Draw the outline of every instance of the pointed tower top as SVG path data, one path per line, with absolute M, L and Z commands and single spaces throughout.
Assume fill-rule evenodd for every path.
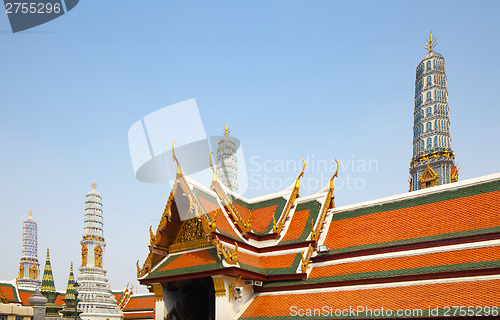
M 68 280 L 67 288 L 65 296 L 65 299 L 75 299 L 76 290 L 74 286 L 74 279 L 73 268 L 73 264 L 71 261 L 70 274 Z
M 432 31 L 430 34 L 429 40 L 426 41 L 424 48 L 428 50 L 430 52 L 432 52 L 434 48 L 435 48 L 438 43 L 437 39 L 432 37 Z
M 30 208 L 29 215 L 31 218 L 32 216 L 32 212 Z
M 229 131 L 228 126 L 226 123 L 226 126 L 224 130 L 224 134 L 227 138 L 229 136 L 230 130 Z
M 51 266 L 49 252 L 49 248 L 47 248 L 47 253 L 45 266 L 42 281 L 41 288 L 41 292 L 55 292 L 55 287 Z
M 91 186 L 92 186 L 93 190 L 97 189 L 96 188 L 96 184 L 94 179 L 93 182 Z

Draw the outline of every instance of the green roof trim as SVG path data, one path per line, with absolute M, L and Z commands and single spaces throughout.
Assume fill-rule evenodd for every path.
M 311 278 L 301 281 L 284 281 L 268 282 L 264 284 L 264 287 L 275 287 L 295 285 L 312 284 L 341 281 L 381 278 L 389 277 L 424 274 L 433 273 L 455 271 L 480 269 L 491 268 L 500 266 L 500 260 L 476 262 L 448 265 L 442 265 L 427 267 L 393 270 L 376 271 L 372 272 L 355 273 L 317 278 Z M 389 261 L 388 266 L 390 267 Z
M 417 243 L 426 242 L 449 239 L 486 234 L 496 232 L 500 232 L 500 227 L 491 227 L 489 228 L 477 229 L 443 234 L 423 237 L 386 242 L 364 245 L 337 249 L 333 249 L 324 254 L 322 254 L 319 256 L 351 252 L 355 251 L 388 247 L 398 245 L 412 244 Z
M 493 182 L 485 183 L 461 188 L 454 190 L 445 191 L 417 197 L 409 199 L 404 199 L 399 201 L 381 204 L 375 204 L 371 206 L 337 213 L 333 215 L 332 221 L 343 220 L 375 213 L 383 212 L 407 208 L 439 202 L 449 200 L 462 198 L 496 191 L 500 191 L 500 181 L 495 181 Z
M 311 220 L 317 221 L 318 217 L 322 204 L 316 200 L 312 200 L 305 202 L 299 203 L 296 207 L 295 212 L 306 210 L 310 210 L 308 218 L 303 231 L 301 235 L 298 239 L 289 240 L 280 242 L 279 245 L 294 243 L 304 242 L 311 231 Z M 293 216 L 292 219 L 293 222 Z

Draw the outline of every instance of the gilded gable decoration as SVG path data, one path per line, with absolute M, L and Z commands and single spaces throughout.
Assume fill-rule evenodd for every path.
M 430 165 L 427 165 L 426 169 L 425 169 L 420 178 L 420 184 L 422 189 L 430 187 L 433 187 L 438 185 L 439 177 L 435 170 L 430 167 Z

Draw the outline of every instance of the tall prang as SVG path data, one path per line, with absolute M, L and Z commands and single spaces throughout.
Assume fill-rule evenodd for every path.
M 21 261 L 20 260 L 19 274 L 17 278 L 17 282 L 18 288 L 29 289 L 33 289 L 40 288 L 41 282 L 38 278 L 39 276 L 39 263 L 37 255 L 37 224 L 35 220 L 32 216 L 32 213 L 30 209 L 29 216 L 23 221 L 23 245 Z
M 229 136 L 230 129 L 229 131 L 227 124 L 224 132 L 224 136 L 218 143 L 217 152 L 217 156 L 216 169 L 217 175 L 222 182 L 227 188 L 236 193 L 238 192 L 238 176 L 237 155 L 237 151 L 236 144 Z
M 444 57 L 433 50 L 437 44 L 437 40 L 431 34 L 425 48 L 429 51 L 420 62 L 416 70 L 414 115 L 413 138 L 413 155 L 410 165 L 410 186 L 409 191 L 413 191 L 458 181 L 458 169 L 454 162 L 455 157 L 451 145 L 447 82 Z
M 79 302 L 78 307 L 83 313 L 79 316 L 84 320 L 123 319 L 123 313 L 117 305 L 116 301 L 111 291 L 103 264 L 104 251 L 106 244 L 103 235 L 103 222 L 102 199 L 100 195 L 96 190 L 95 181 L 92 185 L 92 190 L 86 195 L 84 219 L 84 230 L 81 242 L 81 250 L 82 262 L 79 268 L 80 273 L 77 279 L 79 284 L 78 290 L 79 296 Z

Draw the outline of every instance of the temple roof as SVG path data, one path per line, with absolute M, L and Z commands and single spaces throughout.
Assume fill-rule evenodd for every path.
M 248 200 L 229 191 L 218 183 L 215 176 L 209 189 L 184 177 L 179 165 L 177 178 L 156 233 L 151 233 L 152 239 L 150 253 L 142 269 L 137 268 L 140 284 L 166 283 L 173 281 L 219 275 L 223 275 L 263 281 L 259 286 L 252 286 L 253 297 L 242 308 L 239 316 L 243 319 L 259 319 L 269 316 L 278 319 L 289 319 L 291 306 L 314 307 L 349 305 L 417 308 L 424 302 L 426 310 L 431 305 L 442 307 L 443 303 L 459 305 L 500 305 L 500 294 L 491 292 L 500 279 L 500 173 L 343 207 L 335 208 L 333 190 L 333 175 L 329 185 L 315 195 L 299 198 L 299 176 L 295 185 L 280 192 L 256 199 Z M 158 243 L 166 244 L 155 250 Z M 444 293 L 442 298 L 437 297 L 436 293 Z M 170 240 L 165 240 L 170 232 Z
M 351 318 L 370 318 L 369 310 L 378 310 L 380 318 L 380 309 L 390 310 L 395 313 L 399 310 L 413 310 L 418 309 L 422 310 L 422 314 L 416 313 L 413 317 L 428 317 L 429 308 L 436 309 L 440 316 L 444 315 L 445 307 L 456 306 L 497 306 L 500 300 L 499 279 L 477 281 L 471 278 L 458 282 L 450 282 L 431 281 L 424 283 L 407 283 L 391 284 L 381 287 L 367 285 L 354 288 L 341 287 L 331 290 L 299 291 L 291 293 L 275 294 L 260 294 L 256 296 L 240 315 L 239 319 L 288 319 L 292 317 L 300 319 L 299 314 L 303 315 L 305 320 L 315 313 L 323 316 L 314 318 L 327 319 L 338 318 L 339 314 L 335 315 L 335 311 L 340 312 L 347 310 L 346 317 Z

